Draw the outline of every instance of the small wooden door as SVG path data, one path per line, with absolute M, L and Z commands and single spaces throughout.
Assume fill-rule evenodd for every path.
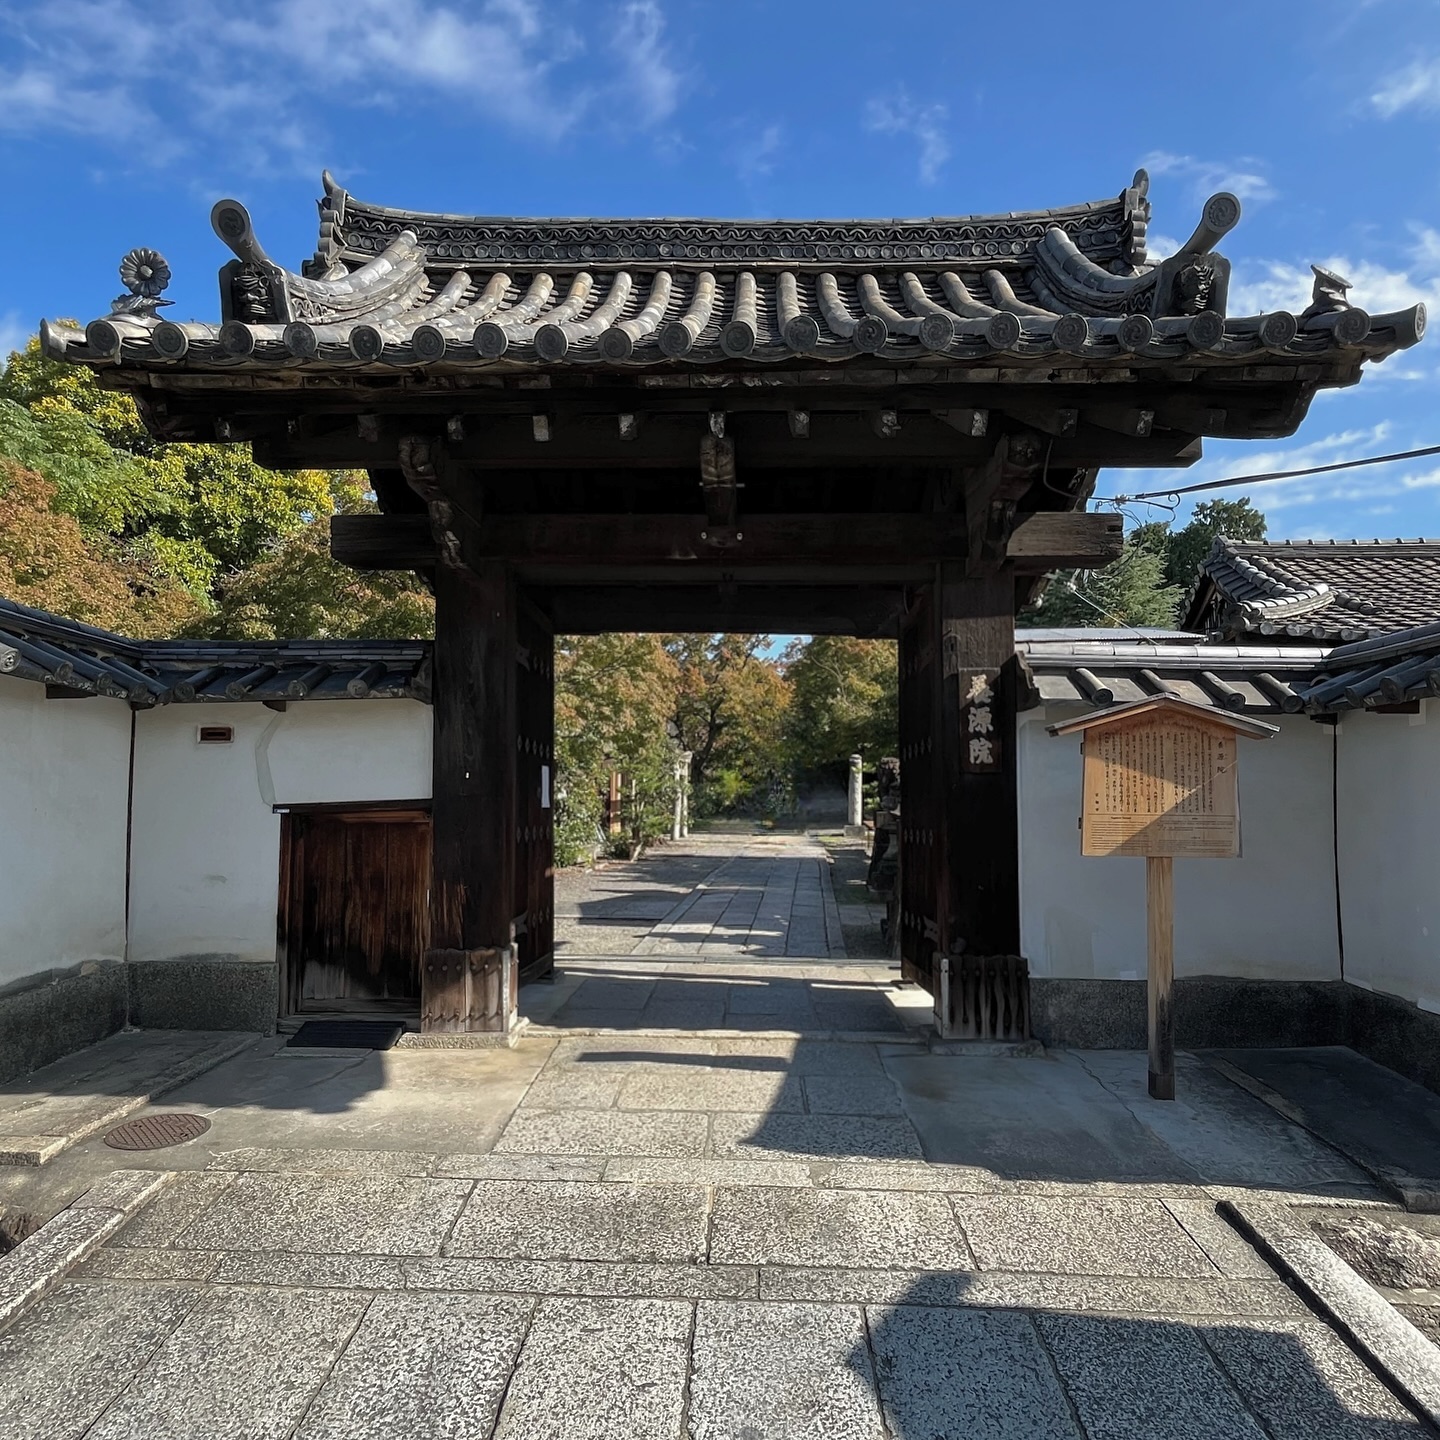
M 428 943 L 431 830 L 429 816 L 420 810 L 375 809 L 338 812 L 292 812 L 283 816 L 280 933 L 288 1011 L 407 1011 L 419 1007 L 421 957 Z

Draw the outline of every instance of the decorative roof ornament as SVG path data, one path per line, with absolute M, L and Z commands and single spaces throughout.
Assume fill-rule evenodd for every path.
M 139 318 L 154 318 L 157 307 L 174 303 L 160 298 L 171 280 L 171 268 L 161 253 L 150 248 L 138 247 L 129 251 L 120 262 L 119 275 L 128 293 L 118 297 L 112 303 L 111 315 L 124 315 Z

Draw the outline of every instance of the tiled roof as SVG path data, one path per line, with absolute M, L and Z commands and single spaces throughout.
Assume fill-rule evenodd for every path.
M 1218 537 L 1201 566 L 1201 575 L 1189 603 L 1185 623 L 1189 629 L 1217 631 L 1230 638 L 1249 635 L 1304 639 L 1330 644 L 1351 642 L 1435 621 L 1440 615 L 1440 540 L 1239 542 Z
M 487 369 L 834 361 L 875 354 L 895 362 L 976 362 L 1003 356 L 1006 366 L 1071 354 L 1088 362 L 1228 364 L 1378 358 L 1416 342 L 1425 327 L 1423 306 L 1375 317 L 1345 302 L 1345 281 L 1328 276 L 1305 313 L 1226 317 L 1229 263 L 1212 248 L 1238 221 L 1241 206 L 1232 194 L 1212 197 L 1187 244 L 1160 264 L 1147 263 L 1148 179 L 1142 170 L 1117 198 L 1059 209 L 979 217 L 863 221 L 565 220 L 455 216 L 395 210 L 358 201 L 326 175 L 319 249 L 299 274 L 273 262 L 260 245 L 243 204 L 222 200 L 211 213 L 215 231 L 238 257 L 221 271 L 223 324 L 160 322 L 154 308 L 170 271 L 156 252 L 132 252 L 121 272 L 133 292 L 83 331 L 47 322 L 42 333 L 48 355 L 83 362 L 186 370 Z
M 1167 692 L 1194 703 L 1236 712 L 1295 713 L 1304 708 L 1296 689 L 1309 683 L 1330 653 L 1320 646 L 1212 644 L 1192 637 L 1188 643 L 1172 639 L 1095 639 L 1092 632 L 1080 629 L 1071 631 L 1017 632 L 1017 649 L 1032 678 L 1041 704 L 1085 703 L 1097 708 L 1137 701 Z
M 1336 648 L 1329 653 L 1321 674 L 1298 693 L 1306 711 L 1323 713 L 1404 703 L 1440 695 L 1440 623 L 1432 623 Z
M 145 708 L 176 702 L 247 701 L 277 702 L 315 699 L 428 698 L 429 646 L 425 641 L 312 640 L 234 641 L 130 640 L 0 598 L 0 673 L 59 687 L 67 691 L 120 698 Z

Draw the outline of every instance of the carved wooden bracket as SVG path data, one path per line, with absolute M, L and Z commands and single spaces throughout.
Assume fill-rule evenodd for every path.
M 448 458 L 445 442 L 436 437 L 427 435 L 407 435 L 400 438 L 398 448 L 400 467 L 408 486 L 425 502 L 439 564 L 463 569 L 462 532 L 465 522 L 478 525 L 478 515 L 455 500 L 450 490 L 444 484 Z
M 1017 504 L 1044 466 L 1045 445 L 1040 436 L 1026 431 L 1002 436 L 990 461 L 983 467 L 967 489 L 966 506 L 969 569 L 972 574 L 992 573 L 1004 563 L 1009 539 L 1015 526 Z
M 734 442 L 718 433 L 711 432 L 702 437 L 700 451 L 701 482 L 708 525 L 717 529 L 734 528 L 738 511 L 738 489 Z

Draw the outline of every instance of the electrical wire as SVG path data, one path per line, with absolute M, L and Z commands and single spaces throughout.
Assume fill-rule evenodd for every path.
M 1152 492 L 1113 496 L 1113 503 L 1158 500 L 1209 490 L 1234 487 L 1340 471 L 1383 463 L 1418 458 L 1440 454 L 1440 444 L 1417 449 L 1293 470 L 1242 476 Z

